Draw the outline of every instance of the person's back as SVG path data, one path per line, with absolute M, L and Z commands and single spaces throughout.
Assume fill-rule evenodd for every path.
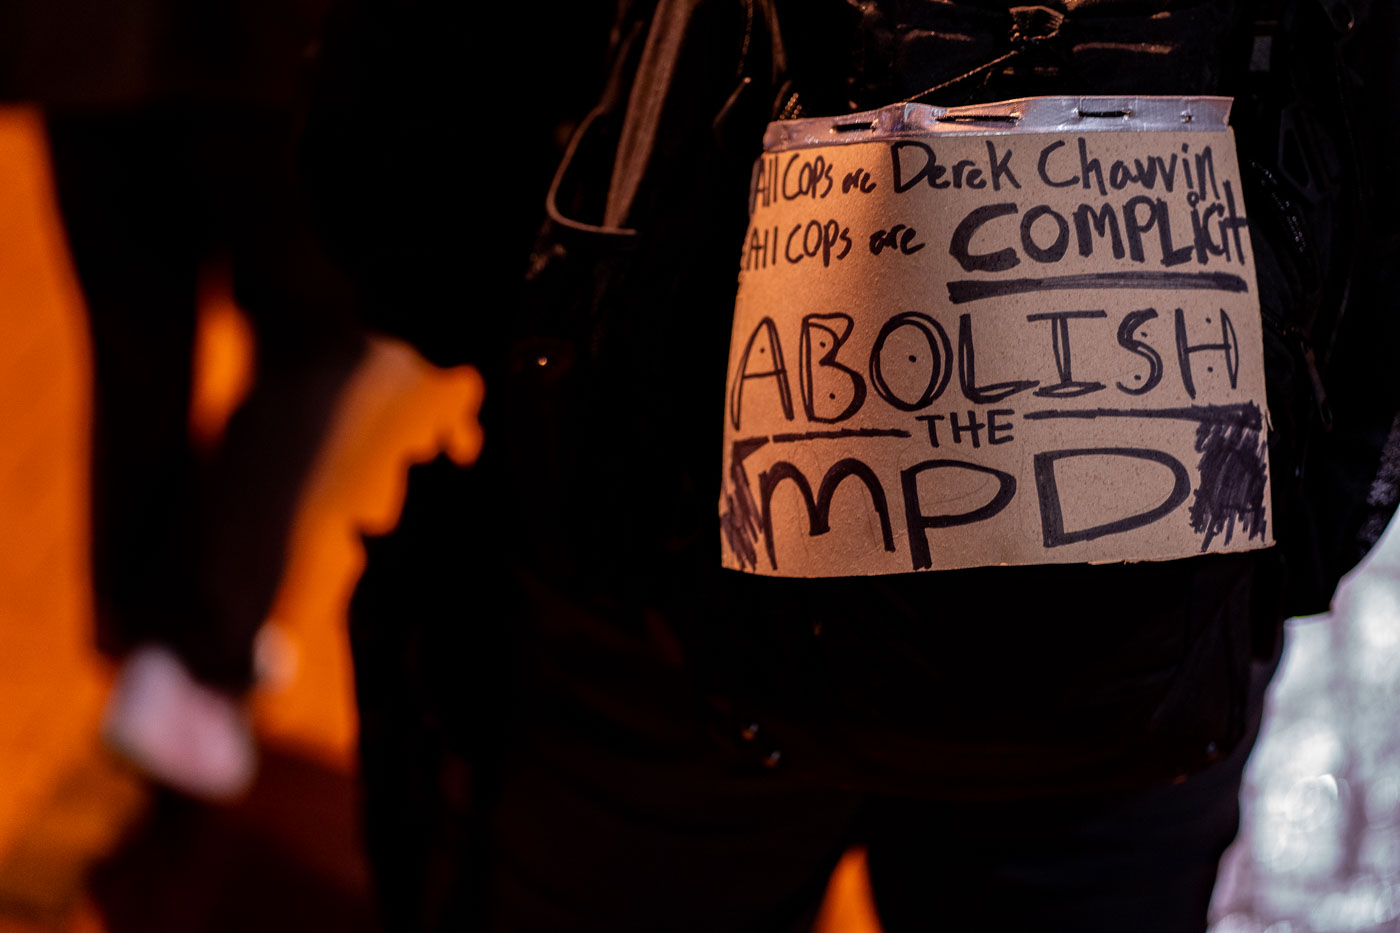
M 1301 513 L 1308 498 L 1297 482 L 1302 450 L 1320 418 L 1303 344 L 1319 316 L 1335 315 L 1347 249 L 1334 241 L 1364 189 L 1345 175 L 1296 206 L 1278 162 L 1277 103 L 1291 92 L 1283 74 L 1314 72 L 1333 55 L 1334 32 L 1307 3 L 1290 7 L 1269 63 L 1248 12 L 1225 3 L 820 4 L 669 4 L 627 10 L 616 33 L 614 78 L 554 180 L 548 216 L 502 351 L 485 354 L 487 448 L 459 500 L 460 521 L 490 544 L 471 550 L 468 578 L 509 609 L 477 622 L 517 642 L 508 709 L 490 731 L 505 747 L 456 749 L 478 765 L 476 812 L 490 825 L 487 868 L 498 923 L 543 924 L 721 924 L 724 917 L 799 919 L 842 845 L 853 838 L 879 839 L 877 901 L 900 903 L 900 864 L 920 864 L 908 827 L 955 826 L 962 847 L 993 822 L 1008 834 L 1024 819 L 1026 844 L 1081 831 L 1111 810 L 1132 844 L 1183 852 L 1187 912 L 1204 909 L 1218 852 L 1233 834 L 1234 798 L 1283 612 L 1321 609 L 1340 568 L 1323 566 L 1306 592 L 1282 601 L 1283 582 L 1308 575 L 1315 532 Z M 1267 341 L 1277 550 L 1145 564 L 996 567 L 875 578 L 775 581 L 719 569 L 719 438 L 735 257 L 744 231 L 751 166 L 770 117 L 841 115 L 914 97 L 945 106 L 1036 94 L 1239 94 L 1242 163 L 1268 169 L 1248 193 L 1266 314 L 1287 323 Z M 1347 469 L 1356 476 L 1374 465 L 1396 407 L 1392 392 L 1372 408 L 1335 406 L 1333 435 L 1383 432 Z M 437 359 L 473 356 L 469 329 L 452 341 L 403 309 L 402 331 L 429 337 Z M 1352 294 L 1348 325 L 1381 334 L 1373 282 Z M 687 809 L 722 822 L 734 833 L 702 847 Z M 1153 833 L 1192 808 L 1202 817 L 1186 840 Z M 713 861 L 724 858 L 754 879 L 749 886 L 720 885 Z M 1148 859 L 1133 884 L 1172 884 L 1171 872 Z M 1132 922 L 1184 929 L 1197 921 L 1166 911 Z M 1077 828 L 1047 818 L 1057 807 L 1084 818 Z M 655 847 L 655 861 L 640 866 L 627 848 Z M 1277 234 L 1311 224 L 1306 246 Z M 1371 340 L 1351 338 L 1352 352 L 1374 352 Z M 969 861 L 991 879 L 997 868 L 980 857 Z M 1343 444 L 1309 450 L 1315 464 Z M 1299 262 L 1323 268 L 1319 282 Z

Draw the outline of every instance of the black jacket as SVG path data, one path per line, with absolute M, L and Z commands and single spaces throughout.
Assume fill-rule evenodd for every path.
M 543 229 L 526 262 L 485 260 L 468 242 L 482 227 L 471 207 L 478 180 L 508 171 L 512 121 L 534 105 L 462 111 L 460 90 L 477 80 L 450 67 L 405 88 L 395 55 L 416 75 L 422 21 L 379 61 L 352 62 L 363 98 L 409 100 L 408 112 L 371 156 L 413 167 L 412 200 L 385 206 L 376 185 L 323 190 L 329 232 L 381 300 L 381 325 L 412 338 L 436 360 L 476 360 L 488 376 L 487 449 L 473 479 L 481 490 L 471 521 L 494 541 L 497 564 L 475 568 L 484 587 L 513 579 L 514 624 L 648 639 L 659 625 L 678 639 L 698 690 L 723 728 L 761 721 L 791 763 L 857 786 L 920 793 L 1019 795 L 1140 784 L 1187 774 L 1228 752 L 1244 735 L 1250 660 L 1271 655 L 1284 612 L 1322 608 L 1343 562 L 1319 563 L 1361 520 L 1333 521 L 1321 532 L 1298 476 L 1307 458 L 1330 463 L 1309 439 L 1322 419 L 1306 351 L 1317 319 L 1335 319 L 1340 285 L 1351 283 L 1346 327 L 1390 339 L 1380 302 L 1396 264 L 1361 277 L 1344 269 L 1335 228 L 1349 222 L 1366 180 L 1358 173 L 1327 181 L 1319 204 L 1297 207 L 1295 185 L 1260 183 L 1251 195 L 1266 320 L 1277 549 L 1140 565 L 990 568 L 877 578 L 778 581 L 720 570 L 717 519 L 720 428 L 736 256 L 745 226 L 748 174 L 768 119 L 875 108 L 938 86 L 927 102 L 949 105 L 1043 93 L 1234 94 L 1242 99 L 1241 154 L 1279 177 L 1279 91 L 1249 67 L 1258 57 L 1259 10 L 1223 0 L 1089 0 L 1015 9 L 998 2 L 694 0 L 673 4 L 625 3 L 613 31 L 610 76 L 552 183 Z M 1369 400 L 1332 421 L 1370 445 L 1338 467 L 1364 493 L 1396 409 L 1395 392 L 1356 371 L 1346 391 Z M 1277 51 L 1300 73 L 1335 54 L 1337 34 L 1318 6 L 1288 4 Z M 634 87 L 661 101 L 648 147 L 623 130 Z M 330 133 L 352 134 L 369 109 L 332 94 Z M 684 38 L 660 62 L 644 53 L 649 29 L 682 22 Z M 482 112 L 497 118 L 489 157 L 469 138 Z M 1301 248 L 1278 234 L 1310 223 L 1312 239 Z M 382 224 L 346 217 L 368 204 L 394 222 Z M 1317 578 L 1289 603 L 1284 584 L 1306 573 Z M 556 100 L 542 106 L 552 124 L 577 115 Z M 1376 355 L 1378 342 L 1351 336 L 1353 352 Z M 531 66 L 562 80 L 546 59 Z

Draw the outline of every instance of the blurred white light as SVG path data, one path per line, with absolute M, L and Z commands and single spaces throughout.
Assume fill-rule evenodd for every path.
M 1256 769 L 1256 780 L 1261 783 L 1276 779 L 1295 779 L 1337 772 L 1343 765 L 1345 758 L 1345 747 L 1342 739 L 1334 725 L 1319 717 L 1308 717 L 1285 725 L 1275 724 L 1266 741 L 1260 743 L 1253 765 Z
M 1266 933 L 1265 925 L 1245 912 L 1228 914 L 1210 927 L 1208 933 Z
M 1371 931 L 1400 915 L 1394 887 L 1371 877 L 1361 877 L 1352 882 L 1347 888 L 1327 894 L 1318 900 L 1308 919 L 1319 933 L 1349 933 L 1353 931 Z

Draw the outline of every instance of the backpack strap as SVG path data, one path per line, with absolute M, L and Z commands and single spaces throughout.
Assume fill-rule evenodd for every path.
M 757 155 L 764 123 L 774 114 L 769 102 L 785 71 L 785 58 L 772 0 L 646 0 L 622 5 L 613 33 L 610 78 L 601 99 L 575 132 L 550 188 L 546 206 L 551 222 L 584 231 L 632 235 L 648 177 L 665 162 L 667 145 L 714 143 L 744 165 Z M 580 217 L 576 194 L 582 187 L 605 192 L 591 217 Z M 587 176 L 584 186 L 571 182 L 580 171 Z

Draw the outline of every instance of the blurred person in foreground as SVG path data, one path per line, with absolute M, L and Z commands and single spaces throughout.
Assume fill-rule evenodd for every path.
M 1377 158 L 1396 142 L 1387 101 L 1396 87 L 1397 18 L 1386 4 L 1240 4 L 1210 0 L 1051 0 L 1044 4 L 859 0 L 667 0 L 619 4 L 603 90 L 593 111 L 573 110 L 578 59 L 560 51 L 549 17 L 523 28 L 504 10 L 350 0 L 327 44 L 327 78 L 309 142 L 323 229 L 385 328 L 407 336 L 438 363 L 473 361 L 486 373 L 485 450 L 472 471 L 417 470 L 398 533 L 372 542 L 353 617 L 372 861 L 393 929 L 797 931 L 811 926 L 832 868 L 850 845 L 867 846 L 874 902 L 885 930 L 1203 931 L 1218 859 L 1237 831 L 1240 783 L 1287 614 L 1325 609 L 1337 577 L 1375 540 L 1364 528 L 1394 511 L 1396 490 L 1373 485 L 1382 456 L 1396 455 L 1397 386 L 1374 376 L 1399 343 L 1387 302 L 1400 266 L 1383 224 L 1396 194 L 1378 184 Z M 719 430 L 735 278 L 753 162 L 770 119 L 867 111 L 912 97 L 943 107 L 1036 95 L 1234 94 L 1263 312 L 1289 324 L 1265 342 L 1277 548 L 1155 563 L 997 567 L 863 578 L 771 579 L 719 568 Z M 537 173 L 542 128 L 583 117 L 547 192 L 543 229 L 528 254 L 510 234 L 547 183 Z M 1311 177 L 1296 167 L 1334 164 L 1333 142 L 1355 162 L 1349 171 Z M 519 54 L 503 66 L 476 53 L 509 34 Z
M 45 115 L 58 203 L 90 322 L 94 364 L 93 567 L 99 648 L 123 661 L 105 716 L 104 739 L 154 778 L 198 797 L 229 798 L 246 790 L 255 774 L 255 749 L 243 698 L 255 680 L 253 645 L 278 585 L 294 506 L 338 392 L 362 354 L 363 338 L 352 320 L 351 294 L 314 245 L 301 205 L 295 156 L 307 68 L 324 11 L 316 0 L 223 0 L 208 3 L 150 0 L 109 4 L 59 0 L 9 3 L 0 8 L 0 97 L 40 105 Z M 255 372 L 250 390 L 212 449 L 198 449 L 189 427 L 199 285 L 223 272 L 256 337 Z

